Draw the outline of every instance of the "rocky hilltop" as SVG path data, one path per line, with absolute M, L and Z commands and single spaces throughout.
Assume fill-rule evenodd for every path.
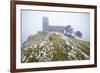
M 22 44 L 21 53 L 21 62 L 23 63 L 38 62 L 43 62 L 58 61 L 65 61 L 80 60 L 88 60 L 90 57 L 90 42 L 82 40 L 77 39 L 63 34 L 56 32 L 52 32 L 48 33 L 44 32 L 39 32 L 38 34 L 29 36 L 27 40 Z

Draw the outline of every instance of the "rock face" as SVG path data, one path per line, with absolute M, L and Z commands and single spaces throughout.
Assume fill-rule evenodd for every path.
M 27 41 L 23 43 L 22 47 L 21 56 L 21 62 L 23 63 L 38 62 L 42 62 L 57 61 L 65 61 L 80 60 L 88 60 L 90 57 L 90 51 L 89 42 L 81 40 L 76 39 L 68 36 L 66 36 L 62 34 L 57 32 L 44 33 L 40 32 L 42 33 L 38 33 L 37 35 L 30 36 L 27 40 Z

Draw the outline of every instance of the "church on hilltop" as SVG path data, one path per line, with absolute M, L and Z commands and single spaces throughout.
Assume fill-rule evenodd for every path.
M 53 26 L 49 25 L 49 21 L 48 17 L 43 17 L 43 32 L 57 32 L 65 34 L 64 33 L 65 27 L 63 26 Z

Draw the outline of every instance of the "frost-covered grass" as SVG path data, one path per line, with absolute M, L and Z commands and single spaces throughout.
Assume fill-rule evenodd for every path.
M 26 42 L 21 46 L 23 46 L 22 49 L 22 57 L 21 55 L 22 59 L 21 62 L 23 63 L 38 62 L 43 62 L 58 61 L 68 61 L 72 60 L 70 61 L 75 60 L 85 60 L 89 59 L 90 55 L 89 56 L 90 50 L 90 43 L 86 41 L 80 40 L 73 38 L 71 38 L 67 36 L 63 35 L 59 33 L 54 32 L 52 33 L 42 33 L 42 32 L 35 35 L 31 36 L 30 35 Z M 26 45 L 29 44 L 31 45 Z

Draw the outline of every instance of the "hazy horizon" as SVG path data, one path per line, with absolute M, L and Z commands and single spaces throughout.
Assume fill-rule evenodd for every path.
M 83 36 L 82 35 L 82 39 L 90 41 L 90 14 L 88 13 L 78 13 L 74 12 L 76 13 L 72 12 L 61 12 L 45 11 L 39 11 L 25 10 L 21 10 L 21 19 L 22 17 L 21 21 L 22 19 L 21 24 L 22 22 L 21 27 L 21 31 L 22 29 L 21 34 L 21 39 L 22 37 L 21 41 L 23 42 L 29 37 L 27 36 L 34 35 L 39 31 L 42 31 L 43 29 L 42 24 L 43 26 L 42 22 L 43 24 L 42 20 L 43 16 L 48 17 L 49 21 L 49 25 L 56 26 L 64 26 L 71 25 L 72 27 L 73 29 L 74 27 L 74 31 L 78 31 L 78 30 L 82 32 Z

